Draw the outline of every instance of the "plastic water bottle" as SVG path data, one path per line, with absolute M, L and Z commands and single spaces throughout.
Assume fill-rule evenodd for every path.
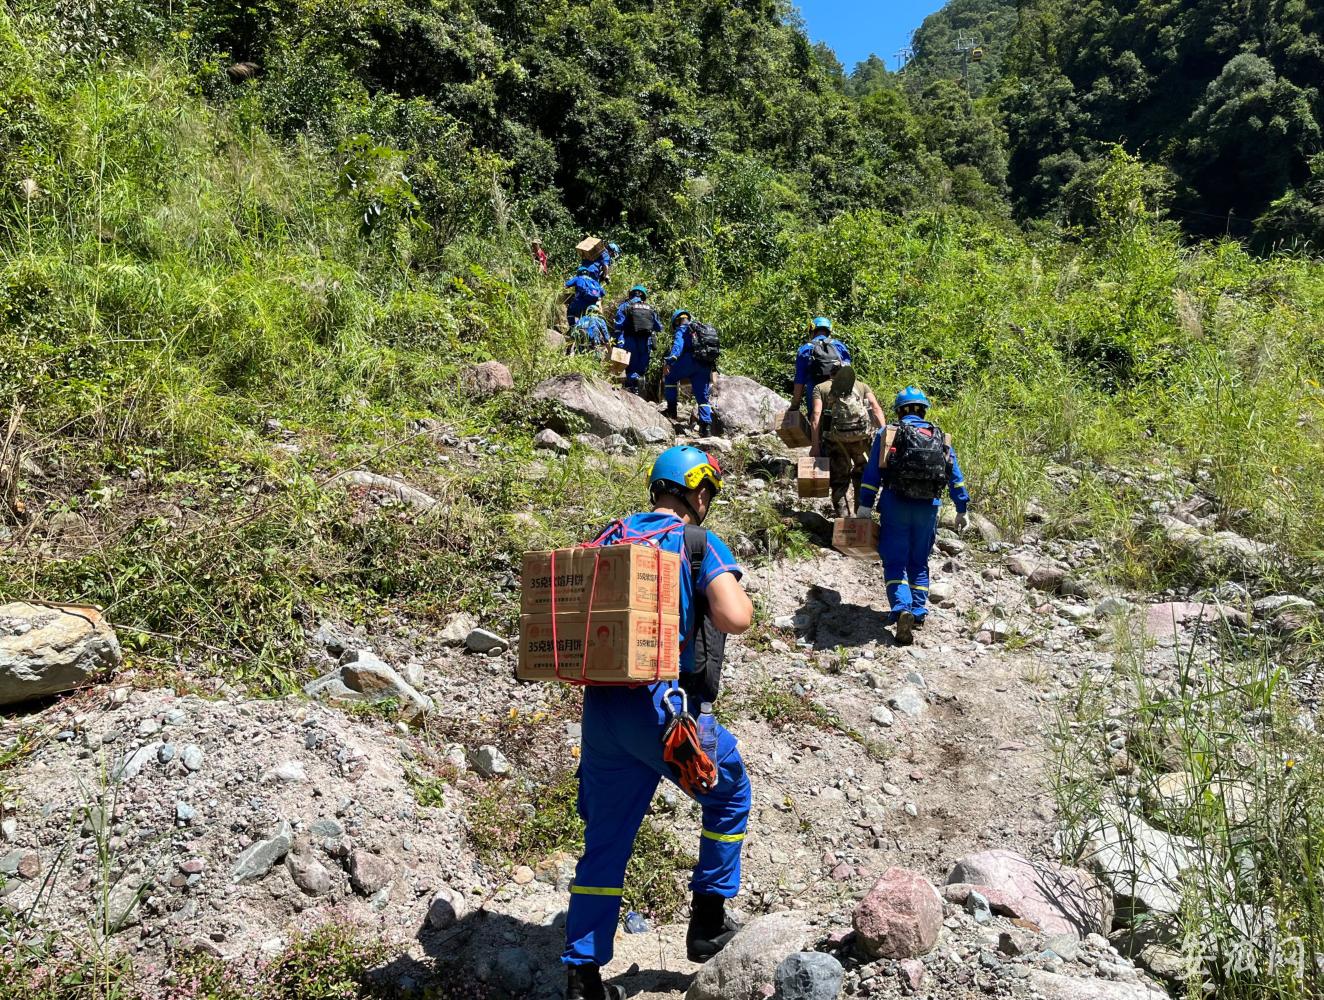
M 627 933 L 634 934 L 645 933 L 649 932 L 650 927 L 646 919 L 642 915 L 635 911 L 631 911 L 625 916 L 624 926 Z
M 698 720 L 698 732 L 700 747 L 709 758 L 716 764 L 717 736 L 717 724 L 713 711 L 713 705 L 709 702 L 702 702 L 700 708 L 700 712 Z

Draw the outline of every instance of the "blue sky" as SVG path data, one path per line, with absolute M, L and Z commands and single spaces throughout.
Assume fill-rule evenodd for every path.
M 872 52 L 885 59 L 889 69 L 896 69 L 897 64 L 892 55 L 908 42 L 910 33 L 919 26 L 926 16 L 945 5 L 941 0 L 794 0 L 804 16 L 810 40 L 825 42 L 833 48 L 848 72 Z

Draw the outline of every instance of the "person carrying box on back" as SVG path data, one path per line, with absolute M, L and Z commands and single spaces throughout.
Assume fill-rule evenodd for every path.
M 886 417 L 871 388 L 857 379 L 852 366 L 842 365 L 831 380 L 815 387 L 810 408 L 811 457 L 827 457 L 831 463 L 829 479 L 834 518 L 853 517 L 859 505 L 862 476 L 868 460 L 871 439 L 875 430 L 886 425 Z M 853 487 L 853 502 L 848 505 L 846 492 Z
M 695 760 L 672 754 L 680 691 L 705 705 L 716 698 L 721 666 L 722 634 L 742 634 L 752 623 L 753 606 L 740 583 L 741 572 L 724 541 L 700 527 L 723 484 L 720 463 L 698 448 L 682 446 L 664 450 L 652 467 L 649 492 L 652 510 L 629 516 L 609 527 L 594 544 L 650 544 L 681 555 L 689 568 L 681 572 L 679 607 L 681 652 L 679 689 L 669 682 L 585 687 L 579 780 L 579 808 L 585 823 L 585 848 L 577 866 L 566 922 L 566 944 L 562 959 L 567 971 L 566 1000 L 624 1000 L 623 988 L 603 984 L 600 970 L 612 959 L 626 869 L 640 825 L 662 777 L 677 783 L 701 806 L 703 824 L 697 864 L 691 881 L 692 910 L 685 942 L 690 961 L 705 962 L 725 945 L 735 931 L 725 912 L 725 900 L 736 895 L 740 885 L 741 849 L 751 804 L 750 784 L 734 737 L 706 711 L 700 721 L 700 739 L 711 739 L 701 755 L 708 763 L 703 778 L 695 781 Z
M 876 435 L 860 489 L 861 509 L 870 512 L 877 503 L 880 516 L 879 554 L 884 566 L 885 585 L 898 645 L 910 645 L 913 628 L 922 627 L 928 614 L 929 559 L 935 539 L 942 492 L 946 490 L 956 506 L 958 530 L 964 530 L 970 498 L 956 454 L 948 436 L 926 418 L 930 400 L 918 389 L 910 385 L 897 395 L 893 407 L 899 422 Z

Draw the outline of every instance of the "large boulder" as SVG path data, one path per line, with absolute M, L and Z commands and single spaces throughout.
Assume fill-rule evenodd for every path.
M 727 376 L 718 374 L 715 378 L 713 408 L 722 431 L 729 436 L 744 434 L 749 435 L 774 432 L 790 403 L 774 391 L 751 379 L 741 376 Z
M 1265 574 L 1272 566 L 1276 549 L 1271 545 L 1254 541 L 1230 531 L 1220 531 L 1208 536 L 1195 527 L 1171 515 L 1159 514 L 1152 523 L 1168 544 L 1181 551 L 1201 570 L 1208 575 L 1256 578 Z
M 1034 969 L 1030 969 L 1029 984 L 1034 993 L 1046 1000 L 1167 1000 L 1167 993 L 1145 984 L 1103 980 L 1096 978 L 1078 978 Z
M 113 629 L 98 610 L 83 606 L 47 605 L 15 602 L 0 607 L 0 704 L 10 704 L 59 693 L 90 684 L 99 676 L 117 667 L 121 660 L 121 650 Z
M 1179 914 L 1181 907 L 1181 881 L 1183 871 L 1200 870 L 1203 862 L 1199 845 L 1194 841 L 1157 830 L 1135 814 L 1129 814 L 1119 805 L 1114 804 L 1105 808 L 1086 831 L 1083 863 L 1111 887 L 1119 902 L 1155 914 Z
M 589 431 L 602 437 L 620 434 L 646 444 L 670 443 L 674 441 L 675 433 L 669 421 L 653 406 L 641 398 L 596 378 L 580 373 L 569 373 L 545 380 L 534 389 L 531 398 L 536 403 L 552 404 L 547 423 L 554 430 L 563 434 L 573 433 L 581 428 L 570 426 L 571 421 L 561 419 L 559 411 L 581 418 L 587 425 Z
M 432 509 L 438 501 L 426 493 L 408 484 L 386 476 L 361 470 L 351 470 L 339 474 L 328 481 L 327 486 L 347 490 L 356 488 L 368 495 L 404 504 L 422 512 Z
M 789 954 L 806 951 L 815 935 L 803 915 L 788 912 L 779 912 L 756 917 L 739 930 L 726 947 L 699 969 L 686 994 L 686 1000 L 764 1000 L 773 986 L 778 967 Z
M 987 889 L 1014 910 L 1016 916 L 1032 921 L 1047 935 L 1072 934 L 1082 938 L 1090 933 L 1107 933 L 1112 923 L 1112 900 L 1109 892 L 1087 873 L 1051 862 L 1032 861 L 1017 853 L 1002 848 L 971 854 L 957 862 L 948 877 L 947 884 L 966 884 Z
M 461 373 L 461 381 L 468 393 L 478 399 L 486 399 L 515 388 L 513 378 L 507 366 L 498 361 L 492 360 L 469 367 Z
M 1149 636 L 1156 639 L 1175 636 L 1185 626 L 1210 625 L 1225 621 L 1230 625 L 1245 627 L 1249 622 L 1244 612 L 1229 607 L 1197 602 L 1168 602 L 1149 606 L 1146 615 L 1146 631 Z
M 941 899 L 931 883 L 923 875 L 898 867 L 892 867 L 886 871 L 856 907 L 853 917 L 853 925 L 861 944 L 870 957 L 900 960 L 920 957 L 933 949 L 942 928 L 943 914 Z

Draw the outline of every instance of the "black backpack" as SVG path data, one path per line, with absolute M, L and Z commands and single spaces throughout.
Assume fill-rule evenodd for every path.
M 648 303 L 642 300 L 632 300 L 625 308 L 623 330 L 624 334 L 630 336 L 650 336 L 655 330 L 656 313 Z
M 844 360 L 839 349 L 831 340 L 824 339 L 811 342 L 808 366 L 808 374 L 811 385 L 817 385 L 831 378 L 840 367 Z
M 709 615 L 707 599 L 700 589 L 703 562 L 708 549 L 708 532 L 698 525 L 686 525 L 684 529 L 685 550 L 690 562 L 693 586 L 694 618 L 686 645 L 692 645 L 695 652 L 695 671 L 680 673 L 678 684 L 686 693 L 692 711 L 697 712 L 699 703 L 716 701 L 719 693 L 727 636 L 714 625 Z
M 715 368 L 720 354 L 720 339 L 717 331 L 710 325 L 693 320 L 690 324 L 690 331 L 692 339 L 692 351 L 695 361 L 707 368 Z
M 948 482 L 950 469 L 950 456 L 943 432 L 935 425 L 920 427 L 902 420 L 897 429 L 887 466 L 888 480 L 892 489 L 905 499 L 930 501 L 940 498 Z

